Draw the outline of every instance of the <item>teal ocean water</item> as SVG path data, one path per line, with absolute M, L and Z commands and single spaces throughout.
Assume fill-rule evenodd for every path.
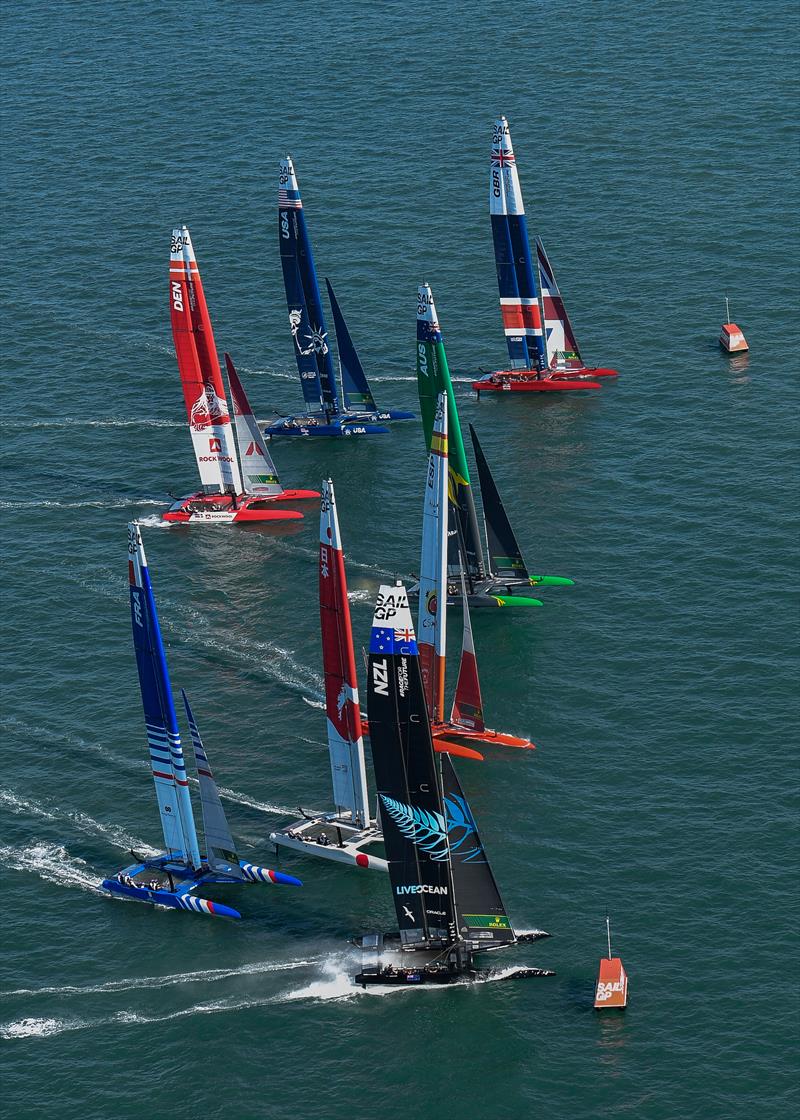
M 0 1011 L 4 1106 L 15 1120 L 161 1116 L 333 1120 L 349 1117 L 780 1118 L 796 1115 L 792 1042 L 798 999 L 790 949 L 800 918 L 792 875 L 796 795 L 798 446 L 796 7 L 790 4 L 439 4 L 119 3 L 8 5 L 3 16 L 3 361 L 10 409 L 3 441 L 3 738 L 0 817 L 3 923 Z M 276 242 L 276 167 L 286 150 L 294 156 L 320 272 L 330 275 L 383 403 L 413 408 L 416 284 L 432 284 L 463 417 L 476 425 L 532 568 L 576 579 L 534 612 L 483 612 L 473 617 L 489 721 L 535 739 L 537 752 L 508 752 L 459 768 L 515 924 L 555 935 L 507 958 L 557 969 L 556 979 L 381 995 L 353 991 L 348 936 L 392 924 L 387 881 L 285 856 L 280 865 L 306 879 L 304 890 L 244 888 L 234 895 L 246 918 L 238 925 L 106 900 L 96 884 L 159 835 L 129 633 L 124 523 L 141 517 L 175 685 L 189 689 L 243 854 L 270 864 L 269 830 L 296 806 L 329 804 L 316 595 L 316 514 L 289 528 L 157 529 L 157 511 L 196 483 L 168 323 L 166 272 L 170 228 L 185 220 L 194 238 L 219 347 L 232 351 L 260 417 L 299 406 Z M 474 400 L 467 377 L 504 359 L 487 208 L 490 125 L 499 112 L 509 117 L 530 223 L 545 239 L 587 358 L 622 370 L 619 381 L 583 398 Z M 275 446 L 284 482 L 315 487 L 326 472 L 336 480 L 358 642 L 365 641 L 379 580 L 417 571 L 424 459 L 420 426 L 408 423 L 373 441 Z M 597 1016 L 591 1001 L 608 908 L 631 982 L 625 1016 Z M 726 293 L 752 347 L 745 360 L 728 360 L 716 344 Z

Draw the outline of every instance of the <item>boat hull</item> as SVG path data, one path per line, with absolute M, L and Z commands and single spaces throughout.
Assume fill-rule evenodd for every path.
M 552 371 L 551 376 L 554 380 L 564 379 L 568 380 L 581 379 L 585 379 L 594 380 L 600 378 L 615 378 L 619 376 L 618 371 L 612 368 L 598 367 L 588 367 L 584 366 L 573 369 L 557 369 Z
M 398 935 L 369 934 L 354 940 L 362 953 L 362 966 L 354 978 L 356 983 L 365 989 L 370 985 L 400 987 L 439 986 L 453 983 L 478 982 L 494 978 L 513 979 L 556 975 L 553 971 L 539 968 L 521 967 L 497 977 L 491 970 L 476 968 L 476 950 L 462 942 L 458 945 L 432 947 L 402 948 Z M 483 948 L 483 953 L 497 950 L 496 946 Z
M 387 434 L 390 430 L 385 424 L 375 423 L 376 419 L 390 418 L 388 414 L 380 414 L 377 418 L 373 413 L 366 417 L 344 414 L 340 416 L 326 419 L 323 415 L 300 414 L 281 418 L 263 429 L 264 435 L 271 438 L 284 437 L 317 437 L 346 438 L 363 435 Z M 409 414 L 406 418 L 412 418 L 413 414 Z
M 472 388 L 479 394 L 483 392 L 551 392 L 580 391 L 601 388 L 600 383 L 594 380 L 551 376 L 543 377 L 522 374 L 512 371 L 496 371 L 472 383 Z
M 470 748 L 490 746 L 532 750 L 536 749 L 534 744 L 530 740 L 500 732 L 486 727 L 483 731 L 473 730 L 455 723 L 449 722 L 438 724 L 432 724 L 432 732 L 435 746 L 437 750 L 449 750 L 449 744 Z
M 161 516 L 164 521 L 175 524 L 225 524 L 251 522 L 290 521 L 302 519 L 304 515 L 299 511 L 277 508 L 277 503 L 319 498 L 319 492 L 308 490 L 286 490 L 273 498 L 254 495 L 238 495 L 235 499 L 229 495 L 209 495 L 201 492 L 178 500 Z
M 382 835 L 379 828 L 374 824 L 365 829 L 359 829 L 348 821 L 331 814 L 320 814 L 302 818 L 283 829 L 276 830 L 269 834 L 271 842 L 295 851 L 302 855 L 323 859 L 366 870 L 388 871 L 388 862 L 365 849 L 382 843 Z

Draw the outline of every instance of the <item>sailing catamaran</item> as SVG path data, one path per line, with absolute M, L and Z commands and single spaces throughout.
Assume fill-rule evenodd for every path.
M 319 578 L 320 611 L 328 740 L 335 810 L 324 813 L 305 813 L 288 827 L 272 832 L 269 838 L 275 843 L 303 853 L 367 869 L 388 870 L 386 860 L 366 850 L 382 843 L 382 835 L 378 824 L 370 816 L 360 708 L 345 568 L 333 483 L 328 479 L 323 481 L 320 523 Z
M 463 569 L 461 575 L 463 626 L 461 658 L 457 683 L 449 720 L 444 719 L 446 662 L 448 527 L 448 437 L 447 394 L 441 391 L 438 398 L 426 478 L 419 588 L 418 647 L 424 691 L 435 744 L 440 749 L 448 749 L 448 743 L 464 745 L 488 744 L 533 749 L 531 741 L 486 728 Z
M 173 230 L 170 254 L 170 306 L 172 330 L 191 435 L 203 490 L 178 499 L 163 516 L 165 521 L 177 523 L 217 523 L 292 520 L 303 518 L 300 512 L 275 508 L 276 501 L 293 501 L 320 497 L 316 491 L 283 489 L 230 356 L 226 358 L 239 450 L 238 456 L 209 315 L 189 231 L 185 226 Z
M 556 344 L 565 338 L 568 320 L 544 250 L 537 245 L 538 286 L 533 267 L 521 188 L 507 120 L 502 116 L 494 125 L 490 172 L 490 213 L 503 324 L 510 360 L 510 368 L 489 373 L 472 384 L 475 391 L 574 391 L 601 388 L 594 376 L 614 376 L 614 370 L 587 369 L 582 363 L 573 369 L 572 359 L 558 358 Z M 545 330 L 554 336 L 552 344 L 546 339 Z
M 294 351 L 307 412 L 278 419 L 264 429 L 269 436 L 348 436 L 387 433 L 386 420 L 412 419 L 414 414 L 406 411 L 378 409 L 330 281 L 326 281 L 333 314 L 339 358 L 344 409 L 340 406 L 339 397 L 318 281 L 299 188 L 291 157 L 287 155 L 279 166 L 278 229 L 281 260 Z
M 297 878 L 240 860 L 236 849 L 203 744 L 185 693 L 182 692 L 198 774 L 206 850 L 201 856 L 167 664 L 139 525 L 132 523 L 128 525 L 128 552 L 132 630 L 153 774 L 166 851 L 152 858 L 134 857 L 136 862 L 101 883 L 109 893 L 138 901 L 221 917 L 240 918 L 238 910 L 196 895 L 194 891 L 216 883 L 258 882 L 302 886 Z
M 460 424 L 442 336 L 430 287 L 424 283 L 418 290 L 417 323 L 417 379 L 426 449 L 431 450 L 435 415 L 439 393 L 446 392 L 448 405 L 448 456 L 450 511 L 448 542 L 448 600 L 460 598 L 462 561 L 470 606 L 542 606 L 541 601 L 525 594 L 531 587 L 572 585 L 572 581 L 563 577 L 529 574 L 498 494 L 496 485 L 483 455 L 476 453 L 483 505 L 484 535 L 480 531 Z M 488 537 L 489 556 L 484 553 L 483 536 Z
M 368 984 L 414 985 L 489 977 L 476 969 L 476 953 L 498 950 L 546 934 L 516 934 L 503 904 L 474 820 L 449 755 L 434 752 L 416 641 L 404 585 L 380 587 L 372 625 L 368 673 L 368 705 L 372 753 L 391 883 L 399 929 L 397 934 L 371 933 L 355 940 L 362 952 L 361 969 L 354 979 L 365 988 Z M 505 975 L 509 978 L 554 974 L 543 969 L 521 968 Z

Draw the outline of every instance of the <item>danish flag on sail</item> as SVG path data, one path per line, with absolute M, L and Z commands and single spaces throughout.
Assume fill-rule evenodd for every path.
M 169 286 L 171 325 L 193 445 L 202 484 L 206 492 L 227 491 L 241 493 L 241 480 L 226 398 L 208 310 L 188 228 L 173 229 L 170 250 L 170 273 Z
M 244 493 L 265 497 L 277 497 L 285 492 L 280 483 L 275 466 L 267 449 L 266 442 L 258 427 L 253 411 L 229 354 L 225 352 L 225 360 L 241 461 Z

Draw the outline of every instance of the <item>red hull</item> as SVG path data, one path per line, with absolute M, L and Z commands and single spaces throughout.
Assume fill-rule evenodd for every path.
M 610 368 L 596 367 L 585 367 L 572 370 L 555 371 L 552 375 L 553 379 L 565 378 L 569 380 L 577 378 L 586 378 L 590 379 L 616 377 L 618 376 L 618 371 Z
M 511 371 L 498 371 L 485 380 L 476 381 L 472 383 L 472 388 L 479 392 L 489 391 L 506 392 L 532 392 L 575 391 L 601 388 L 599 382 L 587 380 L 577 380 L 559 379 L 551 377 L 543 378 L 528 377 Z
M 486 728 L 481 731 L 473 731 L 455 723 L 435 724 L 432 729 L 435 743 L 438 739 L 443 742 L 448 740 L 458 745 L 465 746 L 469 744 L 485 746 L 500 746 L 531 750 L 536 749 L 534 744 L 530 740 L 498 732 L 492 729 Z
M 162 515 L 164 521 L 181 524 L 200 523 L 228 523 L 289 521 L 302 519 L 303 514 L 297 511 L 275 508 L 275 503 L 303 498 L 318 498 L 319 494 L 312 491 L 287 490 L 273 498 L 266 498 L 249 495 L 238 495 L 234 501 L 230 495 L 218 495 L 196 494 L 180 501 Z

